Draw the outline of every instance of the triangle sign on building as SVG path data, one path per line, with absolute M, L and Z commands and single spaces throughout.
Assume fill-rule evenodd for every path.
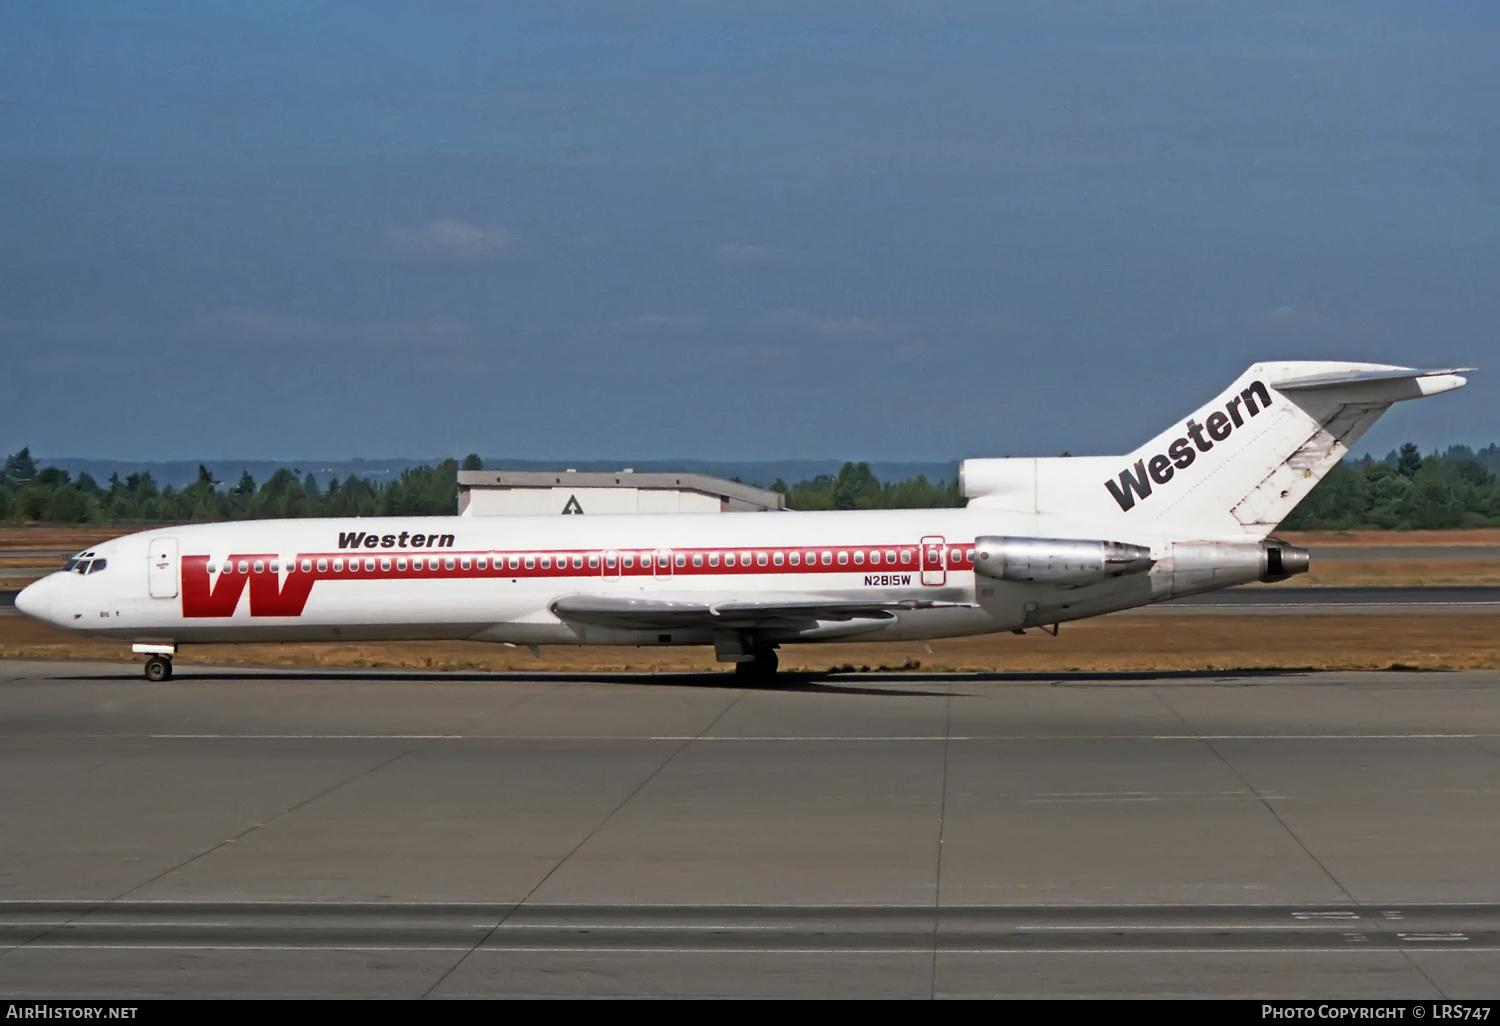
M 571 514 L 583 514 L 584 512 L 575 495 L 570 495 L 569 499 L 562 510 L 562 514 L 566 515 Z

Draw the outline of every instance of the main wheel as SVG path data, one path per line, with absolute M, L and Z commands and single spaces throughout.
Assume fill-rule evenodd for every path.
M 736 672 L 737 676 L 759 679 L 768 679 L 774 676 L 777 671 L 779 661 L 775 650 L 770 648 L 754 650 L 754 660 L 736 664 Z
M 170 679 L 172 675 L 172 660 L 159 655 L 154 655 L 147 660 L 144 669 L 144 673 L 147 680 L 153 682 L 160 682 Z

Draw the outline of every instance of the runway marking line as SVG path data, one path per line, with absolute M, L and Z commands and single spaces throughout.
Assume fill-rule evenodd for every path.
M 743 742 L 846 742 L 851 743 L 977 741 L 1099 741 L 1103 740 L 1188 741 L 1218 740 L 1227 741 L 1386 740 L 1500 740 L 1499 733 L 1314 734 L 1158 734 L 1096 735 L 1071 734 L 1055 735 L 887 735 L 857 736 L 835 735 L 764 736 L 631 735 L 438 734 L 434 735 L 385 734 L 211 734 L 207 733 L 139 734 L 0 734 L 0 739 L 133 740 L 303 740 L 437 741 L 488 740 L 513 741 L 542 741 Z
M 675 955 L 687 954 L 884 955 L 933 955 L 933 946 L 902 948 L 840 948 L 660 947 L 482 946 L 474 950 L 472 945 L 400 946 L 396 945 L 217 945 L 29 944 L 14 950 L 123 950 L 208 951 L 470 951 L 475 953 L 652 954 Z M 937 949 L 940 955 L 985 954 L 1026 955 L 1173 954 L 1297 954 L 1342 953 L 1352 951 L 1395 954 L 1403 951 L 1399 946 L 1381 947 L 1326 946 L 1322 947 L 1062 948 L 989 947 Z M 1436 948 L 1423 950 L 1475 953 L 1500 953 L 1500 947 Z

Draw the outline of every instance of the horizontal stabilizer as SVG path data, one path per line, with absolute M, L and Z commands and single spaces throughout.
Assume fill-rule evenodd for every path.
M 1449 382 L 1432 381 L 1423 383 L 1446 384 L 1446 387 L 1432 389 L 1422 388 L 1422 394 L 1427 395 L 1460 387 L 1467 382 L 1460 375 L 1474 371 L 1473 367 L 1422 370 L 1414 368 L 1386 367 L 1378 369 L 1350 370 L 1271 380 L 1272 386 L 1282 392 L 1316 389 L 1357 384 L 1361 383 L 1413 379 L 1456 379 Z

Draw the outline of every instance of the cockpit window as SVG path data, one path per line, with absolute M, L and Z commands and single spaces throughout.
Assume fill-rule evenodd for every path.
M 102 558 L 92 559 L 92 552 L 85 552 L 67 560 L 60 572 L 71 572 L 81 575 L 100 572 L 106 568 L 107 560 Z
M 76 556 L 67 560 L 62 569 L 63 572 L 70 572 L 78 565 L 80 561 Z
M 97 573 L 103 571 L 107 565 L 107 560 L 103 558 L 96 558 L 91 563 L 87 572 L 91 574 Z

